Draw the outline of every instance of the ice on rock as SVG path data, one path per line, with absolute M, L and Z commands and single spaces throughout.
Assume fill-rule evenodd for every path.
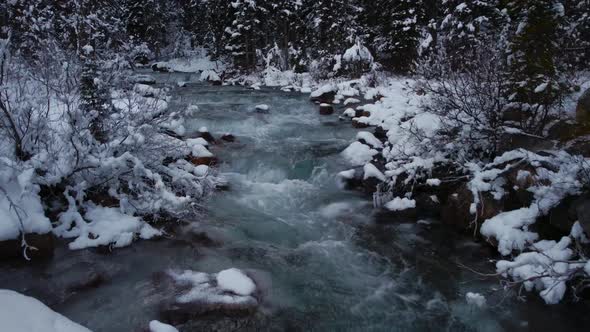
M 60 314 L 54 311 L 36 299 L 10 290 L 0 289 L 0 323 L 2 331 L 11 332 L 90 332 L 90 330 L 72 321 Z
M 217 274 L 217 283 L 220 288 L 224 290 L 232 292 L 236 294 L 245 296 L 250 295 L 255 291 L 256 287 L 253 281 L 240 270 L 235 268 L 230 268 L 222 271 Z
M 170 325 L 162 323 L 156 320 L 152 320 L 149 324 L 149 332 L 178 332 L 178 330 L 174 327 Z
M 373 156 L 377 155 L 378 151 L 373 149 L 370 147 L 357 141 L 351 144 L 342 152 L 342 156 L 353 166 L 361 166 L 372 160 Z

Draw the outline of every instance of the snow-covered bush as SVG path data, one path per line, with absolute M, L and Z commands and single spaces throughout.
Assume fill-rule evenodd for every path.
M 501 54 L 492 47 L 479 48 L 474 60 L 477 63 L 467 67 L 462 71 L 457 71 L 448 59 L 443 46 L 440 51 L 421 65 L 419 70 L 424 78 L 415 86 L 418 92 L 425 93 L 430 97 L 424 105 L 425 111 L 439 116 L 441 120 L 440 138 L 438 142 L 440 151 L 446 148 L 454 151 L 458 158 L 493 156 L 498 149 L 501 135 L 503 131 L 502 115 L 508 102 L 505 97 L 504 83 Z
M 216 184 L 209 170 L 192 163 L 193 158 L 203 157 L 205 153 L 212 156 L 206 147 L 207 142 L 200 139 L 184 140 L 184 118 L 190 115 L 168 109 L 168 99 L 164 91 L 147 95 L 133 87 L 133 82 L 127 78 L 130 73 L 112 61 L 91 60 L 99 70 L 86 72 L 92 85 L 81 85 L 78 79 L 83 67 L 77 57 L 57 51 L 47 57 L 45 67 L 39 68 L 7 53 L 1 58 L 3 70 L 0 85 L 0 167 L 11 172 L 3 172 L 0 181 L 0 213 L 15 221 L 18 235 L 47 226 L 47 217 L 51 217 L 55 235 L 77 238 L 69 247 L 76 248 L 99 245 L 127 246 L 135 237 L 148 238 L 161 233 L 147 225 L 145 219 L 157 220 L 158 216 L 179 217 L 197 212 L 201 198 Z M 98 117 L 92 102 L 97 95 L 92 89 L 97 86 L 106 87 L 107 95 L 100 96 L 102 105 L 107 112 Z M 100 136 L 92 129 L 100 125 Z M 81 87 L 89 89 L 81 95 Z M 45 217 L 42 206 L 48 211 Z

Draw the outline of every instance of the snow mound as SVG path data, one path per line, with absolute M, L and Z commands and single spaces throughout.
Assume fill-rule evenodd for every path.
M 516 281 L 522 282 L 527 291 L 537 290 L 547 304 L 557 304 L 563 297 L 567 288 L 568 275 L 582 266 L 586 262 L 569 262 L 573 255 L 573 251 L 568 248 L 572 242 L 569 237 L 563 237 L 559 242 L 554 241 L 544 240 L 535 243 L 531 246 L 535 251 L 522 253 L 516 257 L 513 261 L 501 260 L 496 263 L 497 272 L 505 276 L 509 276 Z
M 373 156 L 377 155 L 379 152 L 366 145 L 359 142 L 354 142 L 348 146 L 341 154 L 351 165 L 356 166 L 360 166 L 365 164 L 372 160 Z
M 416 204 L 415 200 L 411 200 L 407 198 L 405 198 L 395 197 L 393 200 L 385 204 L 385 208 L 386 208 L 391 211 L 400 211 L 408 209 L 415 208 Z
M 205 81 L 221 81 L 221 79 L 217 73 L 213 70 L 203 70 L 200 76 L 200 80 Z
M 383 148 L 383 145 L 381 141 L 375 137 L 372 133 L 364 131 L 360 131 L 362 132 L 358 132 L 356 136 L 357 140 L 364 140 L 366 143 L 374 148 Z
M 386 179 L 386 178 L 384 174 L 376 167 L 371 163 L 366 163 L 363 168 L 364 172 L 363 176 L 364 180 L 371 178 L 375 178 L 385 183 Z
M 91 221 L 87 223 L 77 212 L 69 210 L 60 215 L 60 220 L 63 225 L 72 225 L 73 222 L 76 226 L 69 230 L 65 230 L 56 229 L 57 234 L 66 237 L 77 237 L 74 241 L 69 244 L 69 248 L 74 250 L 100 246 L 112 245 L 115 247 L 122 247 L 130 245 L 136 236 L 142 239 L 149 239 L 162 234 L 162 232 L 154 228 L 139 218 L 122 213 L 118 208 L 112 208 L 97 206 L 88 206 L 85 215 L 85 219 Z
M 0 193 L 0 241 L 15 239 L 24 231 L 24 233 L 30 233 L 45 234 L 51 232 L 51 222 L 45 215 L 38 193 L 39 187 L 33 184 L 34 169 L 30 168 L 17 175 L 13 169 L 7 168 L 0 171 L 0 183 L 2 190 Z
M 222 70 L 225 68 L 225 64 L 219 61 L 212 61 L 208 55 L 206 49 L 196 49 L 192 55 L 186 57 L 180 58 L 176 58 L 163 63 L 167 69 L 168 68 L 176 72 L 183 72 L 192 73 L 210 70 Z
M 537 207 L 534 205 L 530 207 L 501 213 L 494 217 L 485 221 L 481 227 L 480 233 L 486 237 L 490 238 L 494 238 L 498 240 L 498 251 L 503 255 L 509 255 L 514 250 L 523 251 L 526 247 L 526 245 L 531 243 L 539 238 L 537 234 L 526 230 L 527 227 L 535 222 L 539 212 Z
M 222 271 L 217 274 L 217 283 L 220 288 L 234 293 L 236 294 L 245 296 L 250 295 L 255 291 L 256 287 L 253 281 L 240 270 L 235 268 L 230 268 Z
M 2 331 L 13 332 L 90 332 L 90 330 L 72 321 L 60 314 L 54 311 L 36 299 L 18 293 L 10 290 L 0 290 L 0 320 L 2 327 Z
M 156 320 L 152 320 L 149 324 L 149 332 L 178 332 L 178 330 L 174 327 L 170 325 L 162 323 Z

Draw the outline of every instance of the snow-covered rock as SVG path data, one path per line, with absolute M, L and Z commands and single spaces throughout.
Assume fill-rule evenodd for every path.
M 411 199 L 405 198 L 395 197 L 394 199 L 389 202 L 385 204 L 385 208 L 386 208 L 391 211 L 400 211 L 408 209 L 411 209 L 416 207 L 416 201 Z
M 231 268 L 212 274 L 188 270 L 180 271 L 167 271 L 162 277 L 158 278 L 156 286 L 166 292 L 161 306 L 161 315 L 174 324 L 181 323 L 189 319 L 212 313 L 228 316 L 251 314 L 257 310 L 261 300 L 261 296 L 256 283 L 242 270 L 235 268 Z
M 367 145 L 361 143 L 357 141 L 351 144 L 342 152 L 342 156 L 353 166 L 363 166 L 367 163 L 371 161 L 373 157 L 379 153 L 377 150 L 373 149 Z

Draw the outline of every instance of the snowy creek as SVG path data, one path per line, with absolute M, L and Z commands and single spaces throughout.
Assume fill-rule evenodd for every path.
M 230 190 L 215 192 L 204 204 L 207 211 L 203 218 L 192 222 L 182 236 L 154 241 L 142 241 L 110 253 L 93 250 L 70 251 L 62 244 L 51 261 L 36 264 L 16 263 L 0 265 L 0 285 L 38 298 L 55 310 L 94 331 L 141 331 L 151 319 L 157 319 L 158 297 L 151 286 L 154 274 L 169 269 L 215 272 L 232 267 L 259 271 L 267 280 L 265 299 L 259 310 L 269 319 L 251 330 L 298 331 L 522 331 L 579 330 L 585 323 L 572 318 L 585 313 L 580 305 L 573 310 L 566 305 L 545 306 L 531 295 L 526 304 L 509 298 L 478 309 L 465 303 L 465 294 L 470 291 L 488 293 L 492 286 L 501 287 L 496 280 L 479 280 L 475 274 L 456 266 L 458 261 L 479 271 L 490 272 L 494 266 L 486 260 L 494 253 L 486 245 L 476 243 L 433 221 L 414 222 L 378 225 L 372 221 L 372 200 L 361 193 L 341 190 L 336 181 L 336 173 L 350 168 L 339 154 L 353 140 L 357 131 L 346 121 L 339 121 L 338 115 L 322 116 L 306 94 L 269 88 L 255 90 L 237 86 L 211 86 L 198 81 L 198 75 L 158 73 L 153 75 L 161 86 L 171 86 L 170 107 L 183 109 L 190 105 L 198 105 L 199 111 L 188 123 L 190 133 L 206 126 L 216 138 L 228 132 L 236 136 L 236 142 L 216 144 L 210 149 L 220 160 L 217 171 L 229 181 Z M 96 287 L 75 287 L 79 280 L 95 280 Z M 194 234 L 206 233 L 215 243 L 203 243 Z M 266 103 L 270 110 L 262 112 L 255 107 Z M 178 81 L 189 81 L 184 87 L 176 86 Z

